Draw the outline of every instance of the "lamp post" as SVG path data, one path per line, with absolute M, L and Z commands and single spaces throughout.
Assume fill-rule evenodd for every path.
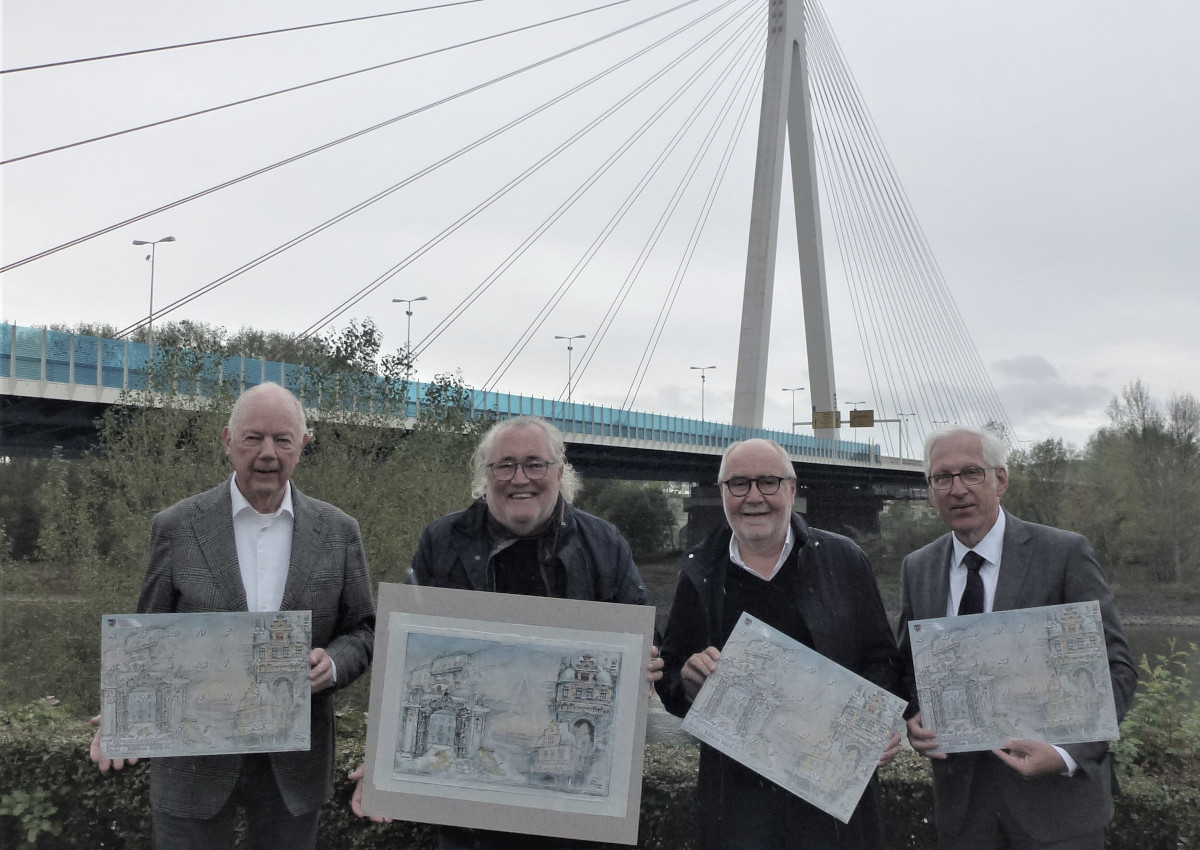
M 717 368 L 714 364 L 707 366 L 690 366 L 689 369 L 700 371 L 702 384 L 701 393 L 701 421 L 705 420 L 705 389 L 706 371 Z
M 792 393 L 792 404 L 791 427 L 792 433 L 795 433 L 796 422 L 795 411 L 795 393 L 807 389 L 804 387 L 796 387 L 792 388 L 782 388 L 782 391 L 786 391 Z
M 149 358 L 152 365 L 154 354 L 153 320 L 154 310 L 154 276 L 156 252 L 156 246 L 160 243 L 167 243 L 176 241 L 175 236 L 167 236 L 154 241 L 134 240 L 132 244 L 136 246 L 143 246 L 147 245 L 151 246 L 150 265 L 150 283 L 148 328 Z
M 900 447 L 901 455 L 903 455 L 906 432 L 907 417 L 914 417 L 916 416 L 915 412 L 897 413 L 897 417 L 900 421 L 901 432 L 900 439 Z M 912 449 L 911 445 L 911 441 L 910 441 L 909 449 L 911 454 Z
M 406 303 L 406 346 L 405 351 L 408 356 L 407 371 L 411 372 L 412 361 L 411 354 L 411 321 L 413 314 L 411 307 L 413 303 L 428 300 L 427 296 L 421 296 L 413 299 L 395 298 L 391 299 L 393 303 Z
M 571 404 L 572 396 L 573 364 L 572 358 L 573 352 L 573 341 L 577 339 L 582 339 L 586 338 L 585 333 L 571 336 L 555 335 L 554 340 L 567 340 L 568 360 L 568 372 L 567 401 L 568 405 Z

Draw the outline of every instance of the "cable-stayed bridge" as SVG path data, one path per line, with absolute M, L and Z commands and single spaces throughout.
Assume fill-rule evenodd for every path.
M 436 324 L 407 345 L 421 369 L 462 366 L 484 398 L 507 387 L 547 387 L 536 398 L 601 399 L 605 410 L 633 412 L 652 385 L 739 343 L 732 421 L 745 428 L 761 427 L 784 177 L 789 163 L 804 297 L 805 376 L 818 438 L 840 446 L 835 350 L 845 376 L 847 337 L 858 339 L 853 397 L 899 427 L 875 432 L 863 468 L 906 454 L 938 422 L 1008 424 L 822 10 L 815 0 L 702 0 L 552 4 L 477 0 L 251 29 L 52 57 L 4 68 L 6 96 L 20 107 L 44 79 L 85 82 L 111 73 L 153 87 L 146 69 L 199 56 L 213 96 L 157 100 L 152 112 L 104 122 L 84 119 L 92 103 L 76 102 L 80 128 L 8 138 L 2 167 L 11 188 L 39 169 L 94 156 L 94 196 L 107 200 L 73 233 L 62 228 L 69 204 L 45 215 L 33 208 L 6 244 L 5 287 L 40 287 L 51 298 L 67 264 L 77 262 L 115 299 L 145 286 L 122 271 L 109 247 L 135 236 L 178 234 L 166 254 L 195 284 L 155 296 L 152 261 L 150 309 L 113 328 L 113 338 L 151 338 L 155 320 L 220 316 L 258 325 L 286 312 L 290 327 L 315 335 L 336 321 L 378 314 L 394 295 L 430 291 Z M 567 323 L 587 332 L 563 384 L 537 344 Z M 260 78 L 226 79 L 210 59 L 217 53 L 232 65 L 277 48 L 281 61 Z M 731 229 L 739 232 L 738 272 L 706 246 Z M 329 281 L 297 298 L 297 278 Z M 289 213 L 319 195 L 304 224 Z M 287 51 L 302 43 L 302 63 L 287 64 Z M 830 302 L 840 302 L 854 320 L 839 319 Z M 826 264 L 843 286 L 827 287 Z M 798 318 L 782 327 L 798 338 Z

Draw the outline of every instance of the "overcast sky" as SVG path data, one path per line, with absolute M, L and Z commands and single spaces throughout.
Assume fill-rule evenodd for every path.
M 1189 2 L 853 2 L 825 0 L 825 12 L 1019 440 L 1061 437 L 1080 446 L 1105 421 L 1104 406 L 1130 382 L 1141 377 L 1157 398 L 1200 390 L 1196 270 L 1200 265 L 1200 50 L 1200 6 Z M 427 242 L 680 54 L 719 16 L 751 4 L 701 0 L 623 35 L 304 159 L 21 266 L 0 277 L 0 318 L 20 324 L 106 322 L 124 328 L 148 312 L 149 268 L 133 239 L 178 238 L 157 251 L 154 303 L 161 308 L 411 175 L 710 10 L 714 16 L 573 97 L 166 317 L 295 332 L 313 326 L 348 296 L 405 265 L 330 325 L 371 318 L 382 328 L 388 350 L 405 345 L 405 310 L 391 298 L 429 297 L 414 307 L 413 343 L 426 339 L 664 100 L 635 101 L 436 246 L 414 258 Z M 281 96 L 3 166 L 3 265 L 52 248 L 438 100 L 681 3 L 644 0 Z M 521 336 L 621 205 L 668 135 L 665 116 L 442 334 L 420 352 L 421 377 L 460 368 L 468 384 L 555 398 L 563 391 L 568 363 L 562 335 L 589 334 L 574 346 L 575 400 L 620 406 L 624 402 L 713 177 L 703 170 L 688 190 L 600 345 L 588 352 L 613 297 L 627 277 L 705 130 L 702 118 L 539 328 Z M 3 158 L 7 159 L 547 20 L 602 3 L 485 0 L 459 7 L 154 54 L 3 75 Z M 728 421 L 731 416 L 758 105 L 755 101 L 632 407 L 695 417 L 701 412 L 698 366 L 706 366 L 705 418 Z M 2 67 L 10 68 L 412 8 L 423 3 L 210 0 L 199 4 L 57 2 L 5 0 Z M 765 426 L 789 428 L 792 387 L 807 385 L 794 237 L 780 240 Z M 839 399 L 873 398 L 836 257 L 827 255 Z M 677 89 L 681 115 L 708 83 L 683 91 L 683 64 L 660 84 Z M 708 68 L 735 98 L 741 66 Z M 524 341 L 523 353 L 498 380 L 495 368 Z

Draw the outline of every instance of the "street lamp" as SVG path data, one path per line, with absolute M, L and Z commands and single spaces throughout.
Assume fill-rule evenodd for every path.
M 176 241 L 174 236 L 167 236 L 154 241 L 134 240 L 132 244 L 136 246 L 150 245 L 152 254 L 148 257 L 150 261 L 150 288 L 149 309 L 148 328 L 149 356 L 151 364 L 153 363 L 154 349 L 153 327 L 154 303 L 154 275 L 156 251 L 157 244 Z
M 900 421 L 901 430 L 900 449 L 902 456 L 904 452 L 905 432 L 906 430 L 907 418 L 916 416 L 915 412 L 902 412 L 897 413 L 897 417 Z M 912 452 L 911 440 L 909 440 L 909 451 Z
M 717 368 L 714 364 L 709 366 L 690 366 L 690 370 L 696 370 L 700 371 L 702 384 L 701 395 L 701 421 L 704 421 L 705 417 L 705 389 L 706 371 Z
M 413 314 L 411 307 L 412 303 L 428 300 L 427 296 L 421 296 L 413 299 L 395 298 L 391 299 L 393 303 L 406 303 L 406 309 L 407 324 L 406 335 L 406 346 L 405 350 L 408 357 L 408 364 L 407 369 L 411 372 L 411 321 Z
M 795 433 L 796 420 L 795 411 L 795 393 L 798 391 L 802 391 L 806 389 L 805 387 L 796 387 L 792 388 L 782 388 L 782 391 L 792 392 L 792 406 L 791 427 L 792 433 Z
M 572 398 L 572 391 L 573 369 L 572 363 L 573 341 L 577 339 L 582 339 L 586 338 L 585 333 L 571 336 L 555 335 L 554 340 L 567 340 L 568 360 L 568 371 L 567 400 L 568 406 L 571 402 Z

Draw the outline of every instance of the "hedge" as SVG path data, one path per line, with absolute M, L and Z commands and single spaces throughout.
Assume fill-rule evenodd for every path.
M 149 850 L 148 772 L 144 764 L 102 776 L 86 758 L 91 731 L 84 721 L 63 719 L 61 710 L 41 705 L 15 714 L 0 712 L 0 747 L 6 756 L 0 763 L 0 846 L 7 848 L 116 848 L 120 850 Z M 1138 778 L 1124 781 L 1106 846 L 1123 850 L 1165 850 L 1200 845 L 1200 790 Z M 699 752 L 693 747 L 658 744 L 646 749 L 638 847 L 668 850 L 690 850 L 695 847 L 695 777 Z M 353 817 L 348 802 L 352 787 L 345 775 L 362 759 L 364 728 L 361 717 L 346 716 L 339 730 L 336 792 L 322 815 L 320 846 L 325 850 L 434 850 L 436 843 L 431 826 L 409 823 L 375 824 Z M 882 772 L 890 845 L 895 850 L 924 850 L 935 847 L 928 765 L 908 750 Z

